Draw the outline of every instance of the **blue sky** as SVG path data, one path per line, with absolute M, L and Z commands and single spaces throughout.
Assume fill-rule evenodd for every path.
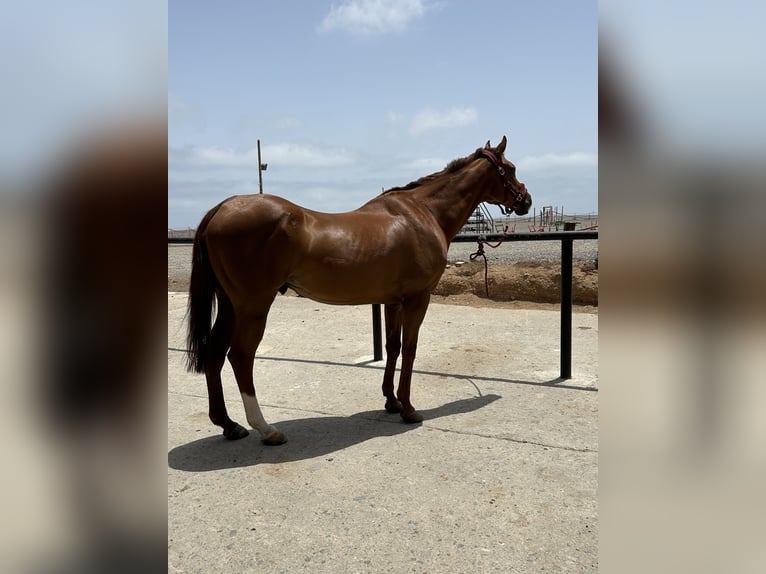
M 256 140 L 261 140 L 265 190 L 316 210 L 335 212 L 354 209 L 384 189 L 442 169 L 450 160 L 467 155 L 490 139 L 494 146 L 505 134 L 510 139 L 505 156 L 518 166 L 517 174 L 533 195 L 535 206 L 556 205 L 571 213 L 597 211 L 597 2 L 548 1 L 544 2 L 389 0 L 347 0 L 331 2 L 296 0 L 279 2 L 170 0 L 168 16 L 168 103 L 169 123 L 168 226 L 174 228 L 194 227 L 209 208 L 229 195 L 258 192 Z

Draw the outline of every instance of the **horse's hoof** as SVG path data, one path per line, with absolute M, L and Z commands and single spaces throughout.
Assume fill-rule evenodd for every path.
M 276 430 L 269 433 L 262 438 L 262 444 L 270 446 L 274 446 L 283 444 L 287 442 L 287 438 L 285 434 Z
M 400 401 L 396 400 L 397 401 L 389 401 L 387 400 L 385 404 L 385 410 L 390 413 L 394 414 L 401 413 L 402 409 L 402 405 Z
M 404 423 L 411 424 L 421 423 L 424 419 L 422 415 L 416 411 L 414 411 L 408 415 L 401 413 L 401 417 Z
M 226 439 L 231 440 L 238 440 L 248 436 L 250 432 L 245 428 L 237 423 L 232 429 L 228 431 L 224 430 L 223 434 Z

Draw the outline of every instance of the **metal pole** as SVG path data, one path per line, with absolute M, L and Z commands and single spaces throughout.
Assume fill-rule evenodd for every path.
M 379 361 L 383 359 L 382 344 L 382 338 L 381 333 L 382 329 L 381 324 L 381 304 L 372 304 L 372 318 L 373 340 L 374 361 Z
M 561 263 L 562 267 L 561 280 L 561 331 L 560 358 L 561 356 L 560 375 L 560 379 L 571 379 L 572 326 L 572 304 L 573 260 L 573 239 L 562 239 L 562 259 Z
M 262 173 L 261 150 L 260 145 L 260 141 L 258 138 L 257 142 L 258 162 L 259 185 L 259 193 L 262 194 L 263 192 Z

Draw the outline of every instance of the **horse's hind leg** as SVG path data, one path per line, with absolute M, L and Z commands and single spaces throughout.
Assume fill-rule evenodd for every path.
M 223 433 L 226 438 L 232 440 L 243 438 L 249 434 L 245 428 L 230 419 L 226 409 L 222 387 L 221 372 L 232 337 L 234 325 L 234 318 L 233 309 L 229 300 L 226 296 L 218 294 L 218 308 L 216 320 L 211 332 L 208 347 L 208 358 L 205 371 L 209 402 L 209 417 L 214 424 L 223 428 Z
M 402 309 L 401 305 L 395 305 L 387 304 L 384 308 L 386 343 L 385 347 L 387 358 L 382 387 L 382 391 L 386 399 L 385 410 L 391 413 L 400 413 L 402 409 L 402 405 L 395 395 L 394 390 L 394 378 L 396 365 L 401 349 L 402 315 Z
M 267 423 L 262 414 L 256 395 L 253 380 L 253 369 L 255 353 L 262 339 L 265 329 L 268 310 L 276 292 L 265 306 L 259 306 L 257 311 L 238 312 L 235 330 L 228 356 L 229 361 L 234 371 L 235 377 L 242 397 L 248 423 L 260 433 L 263 443 L 269 445 L 277 445 L 286 442 L 286 436 L 271 425 Z

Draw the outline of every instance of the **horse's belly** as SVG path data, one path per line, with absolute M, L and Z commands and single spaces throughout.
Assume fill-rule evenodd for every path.
M 398 270 L 385 265 L 366 266 L 351 268 L 325 261 L 322 265 L 314 266 L 295 274 L 287 284 L 301 295 L 326 304 L 346 304 L 350 305 L 378 303 L 399 303 L 409 294 L 421 292 L 432 287 L 431 283 L 438 279 L 438 275 L 434 278 L 434 273 L 423 272 L 416 274 L 411 274 L 405 279 Z

